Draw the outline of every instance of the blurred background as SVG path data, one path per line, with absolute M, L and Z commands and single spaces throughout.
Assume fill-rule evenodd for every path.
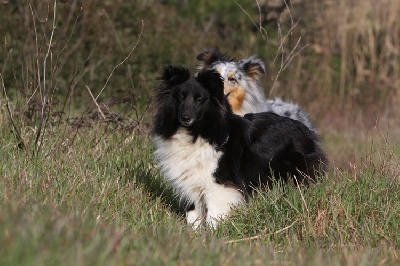
M 361 162 L 383 147 L 391 147 L 394 156 L 400 156 L 400 53 L 400 0 L 394 0 L 248 0 L 217 1 L 211 0 L 104 0 L 12 1 L 0 0 L 0 33 L 1 39 L 0 60 L 2 87 L 0 102 L 4 110 L 7 101 L 13 102 L 13 114 L 21 118 L 25 126 L 36 125 L 43 119 L 43 114 L 57 122 L 77 122 L 76 117 L 90 116 L 92 120 L 105 118 L 109 114 L 123 122 L 141 118 L 150 126 L 152 88 L 157 85 L 157 78 L 163 65 L 168 63 L 183 64 L 194 72 L 198 64 L 195 56 L 205 49 L 216 47 L 237 59 L 258 55 L 266 63 L 267 73 L 262 80 L 266 95 L 296 102 L 309 113 L 321 133 L 327 151 L 334 165 L 344 168 L 352 167 L 355 162 Z M 8 119 L 3 111 L 0 124 Z M 101 117 L 95 110 L 103 109 Z

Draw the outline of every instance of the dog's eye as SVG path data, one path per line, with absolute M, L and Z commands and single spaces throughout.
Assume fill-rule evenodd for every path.
M 229 84 L 233 84 L 237 83 L 237 80 L 233 77 L 228 77 L 228 82 Z
M 182 94 L 181 93 L 178 97 L 178 101 L 181 102 L 183 102 L 185 100 L 185 96 Z
M 195 102 L 198 104 L 202 104 L 204 101 L 201 97 L 197 97 L 199 98 L 196 98 Z

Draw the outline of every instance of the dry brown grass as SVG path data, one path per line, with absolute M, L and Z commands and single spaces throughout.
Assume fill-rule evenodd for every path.
M 400 100 L 400 21 L 397 17 L 400 12 L 400 1 L 392 0 L 377 1 L 371 0 L 326 0 L 324 1 L 292 1 L 290 12 L 286 11 L 282 14 L 280 21 L 282 29 L 288 29 L 294 21 L 300 21 L 285 44 L 287 55 L 298 38 L 302 36 L 302 46 L 308 45 L 293 61 L 286 72 L 280 78 L 274 94 L 297 102 L 306 109 L 317 124 L 327 146 L 331 159 L 342 167 L 346 167 L 366 157 L 370 146 L 388 145 L 394 148 L 396 156 L 400 154 L 400 134 L 398 105 Z M 272 87 L 271 77 L 265 81 L 267 90 Z
M 125 113 L 131 112 L 135 107 L 142 109 L 146 107 L 159 70 L 164 63 L 180 63 L 194 69 L 198 63 L 194 57 L 203 49 L 217 46 L 238 59 L 257 54 L 266 62 L 268 71 L 263 81 L 266 93 L 299 103 L 310 114 L 323 136 L 332 160 L 343 166 L 365 155 L 365 138 L 374 127 L 376 132 L 388 132 L 386 140 L 397 147 L 400 129 L 396 121 L 399 115 L 397 106 L 400 102 L 400 20 L 395 19 L 400 12 L 400 0 L 384 0 L 377 3 L 372 0 L 297 0 L 287 1 L 289 7 L 279 19 L 279 27 L 273 23 L 263 25 L 265 32 L 250 30 L 260 20 L 255 0 L 232 1 L 230 6 L 226 2 L 172 1 L 163 4 L 156 1 L 139 1 L 132 4 L 121 0 L 111 1 L 57 1 L 57 21 L 49 56 L 45 59 L 49 46 L 52 29 L 53 1 L 31 1 L 32 10 L 27 2 L 10 2 L 2 7 L 0 15 L 5 18 L 0 30 L 5 35 L 0 56 L 3 60 L 1 72 L 8 95 L 15 100 L 22 94 L 20 110 L 22 114 L 29 111 L 29 103 L 42 102 L 45 94 L 59 104 L 53 111 L 65 111 L 64 120 L 69 116 L 80 117 L 75 111 L 80 112 L 95 107 L 87 89 L 95 96 L 102 92 L 101 96 L 97 101 L 100 106 L 109 102 L 122 102 L 129 98 L 131 105 Z M 144 20 L 143 36 L 133 55 L 114 72 L 113 68 L 124 59 L 137 41 Z M 42 73 L 46 74 L 46 90 L 41 83 Z M 34 115 L 29 124 L 36 123 Z M 42 113 L 38 105 L 36 114 Z M 47 72 L 43 71 L 45 60 Z M 114 73 L 108 82 L 109 73 Z
M 400 2 L 396 0 L 385 0 L 377 2 L 373 0 L 354 0 L 350 1 L 338 0 L 328 0 L 324 1 L 303 1 L 293 8 L 293 13 L 303 20 L 299 34 L 303 35 L 313 51 L 317 56 L 310 61 L 308 55 L 301 54 L 305 64 L 315 63 L 317 67 L 313 72 L 312 80 L 324 93 L 328 92 L 334 96 L 337 96 L 339 101 L 343 101 L 347 99 L 360 97 L 370 101 L 393 98 L 400 84 L 400 62 L 399 58 L 400 36 L 400 22 L 397 18 L 400 11 Z

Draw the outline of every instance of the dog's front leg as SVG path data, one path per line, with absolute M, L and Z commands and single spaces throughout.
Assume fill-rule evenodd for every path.
M 230 213 L 231 209 L 245 203 L 245 199 L 242 193 L 236 188 L 224 186 L 225 185 L 216 184 L 213 189 L 209 191 L 206 196 L 207 215 L 206 219 L 206 223 L 212 227 L 216 228 L 219 222 L 227 217 Z
M 196 230 L 200 228 L 201 226 L 202 220 L 202 216 L 200 211 L 199 208 L 196 208 L 195 204 L 191 204 L 187 210 L 186 212 L 186 216 L 187 224 L 192 226 L 193 229 Z

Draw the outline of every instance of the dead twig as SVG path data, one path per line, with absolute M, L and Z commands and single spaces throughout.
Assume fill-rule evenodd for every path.
M 262 18 L 260 5 L 258 1 L 259 0 L 256 0 L 257 5 L 259 13 L 259 22 L 258 24 L 253 20 L 248 12 L 235 0 L 234 1 L 240 8 L 249 18 L 252 22 L 253 24 L 259 31 L 265 42 L 266 41 L 267 43 L 268 39 L 268 34 L 266 30 L 262 26 Z
M 136 43 L 127 56 L 118 64 L 113 68 L 104 85 L 97 96 L 96 96 L 95 100 L 97 101 L 97 100 L 107 85 L 115 70 L 120 66 L 126 62 L 134 51 L 138 45 L 141 39 L 142 34 L 144 29 L 144 22 L 143 20 L 141 21 L 142 25 L 141 30 L 138 36 L 138 39 Z
M 8 97 L 6 91 L 2 74 L 0 74 L 1 83 L 3 91 L 5 97 L 7 110 L 10 121 L 12 125 L 14 134 L 17 139 L 18 143 L 18 146 L 23 149 L 24 147 L 25 149 L 25 144 L 14 121 L 10 106 L 9 98 Z
M 240 239 L 226 241 L 225 244 L 230 244 L 244 241 L 248 241 L 258 239 L 262 237 L 273 235 L 283 232 L 289 229 L 294 226 L 297 222 L 299 220 L 295 220 L 292 224 L 276 231 L 272 233 L 268 234 L 263 234 L 250 237 L 248 237 Z
M 87 86 L 85 86 L 87 89 L 90 95 L 93 100 L 93 101 L 97 107 L 100 115 L 102 116 L 100 117 L 104 120 L 106 117 L 102 111 L 101 108 L 94 97 L 89 87 Z

